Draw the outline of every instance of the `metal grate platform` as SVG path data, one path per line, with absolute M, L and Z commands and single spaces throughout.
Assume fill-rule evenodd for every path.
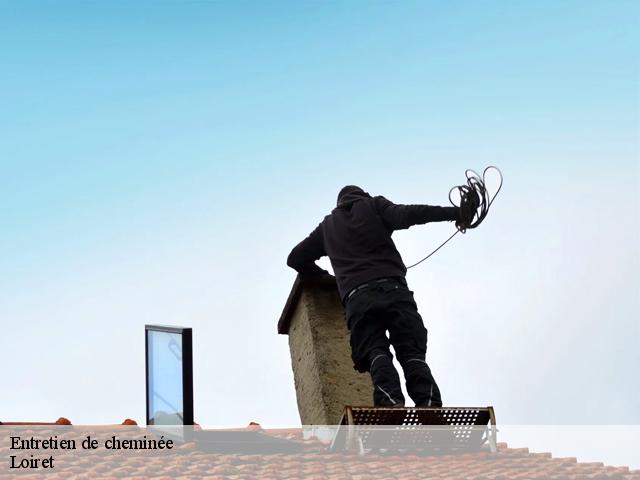
M 331 446 L 331 450 L 354 450 L 364 453 L 368 451 L 421 451 L 427 453 L 445 453 L 477 451 L 488 447 L 492 452 L 496 452 L 496 425 L 493 407 L 450 407 L 444 408 L 422 407 L 391 408 L 385 407 L 355 407 L 347 406 Z

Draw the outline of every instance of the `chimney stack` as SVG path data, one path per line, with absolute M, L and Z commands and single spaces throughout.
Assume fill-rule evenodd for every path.
M 338 425 L 345 405 L 372 405 L 372 386 L 369 374 L 360 374 L 353 367 L 349 338 L 344 313 L 335 282 L 332 277 L 304 278 L 297 276 L 278 323 L 278 334 L 288 334 L 299 414 L 303 425 Z

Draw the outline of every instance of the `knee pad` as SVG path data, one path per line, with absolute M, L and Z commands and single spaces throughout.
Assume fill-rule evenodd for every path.
M 406 359 L 401 362 L 401 365 L 405 373 L 405 377 L 424 372 L 431 372 L 426 361 L 420 358 L 409 358 L 411 359 Z
M 383 365 L 392 365 L 393 357 L 391 353 L 387 351 L 375 350 L 369 354 L 369 365 L 370 371 L 374 366 L 379 367 Z

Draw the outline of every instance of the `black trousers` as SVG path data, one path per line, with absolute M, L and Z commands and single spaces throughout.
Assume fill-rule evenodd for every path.
M 350 339 L 354 368 L 361 372 L 370 372 L 374 389 L 373 396 L 374 406 L 403 406 L 405 400 L 401 390 L 399 375 L 392 362 L 393 357 L 389 347 L 393 345 L 398 361 L 403 369 L 408 394 L 417 406 L 442 406 L 440 391 L 425 360 L 427 345 L 427 331 L 419 314 L 411 291 L 407 287 L 403 279 L 374 282 L 356 292 L 346 301 L 345 313 L 350 333 Z

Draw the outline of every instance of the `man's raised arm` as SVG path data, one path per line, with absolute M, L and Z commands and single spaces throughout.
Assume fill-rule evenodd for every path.
M 459 208 L 454 206 L 448 207 L 425 205 L 407 205 L 395 204 L 382 196 L 377 196 L 374 200 L 377 209 L 385 224 L 389 229 L 394 230 L 406 229 L 413 225 L 429 223 L 429 222 L 452 221 L 459 219 Z

